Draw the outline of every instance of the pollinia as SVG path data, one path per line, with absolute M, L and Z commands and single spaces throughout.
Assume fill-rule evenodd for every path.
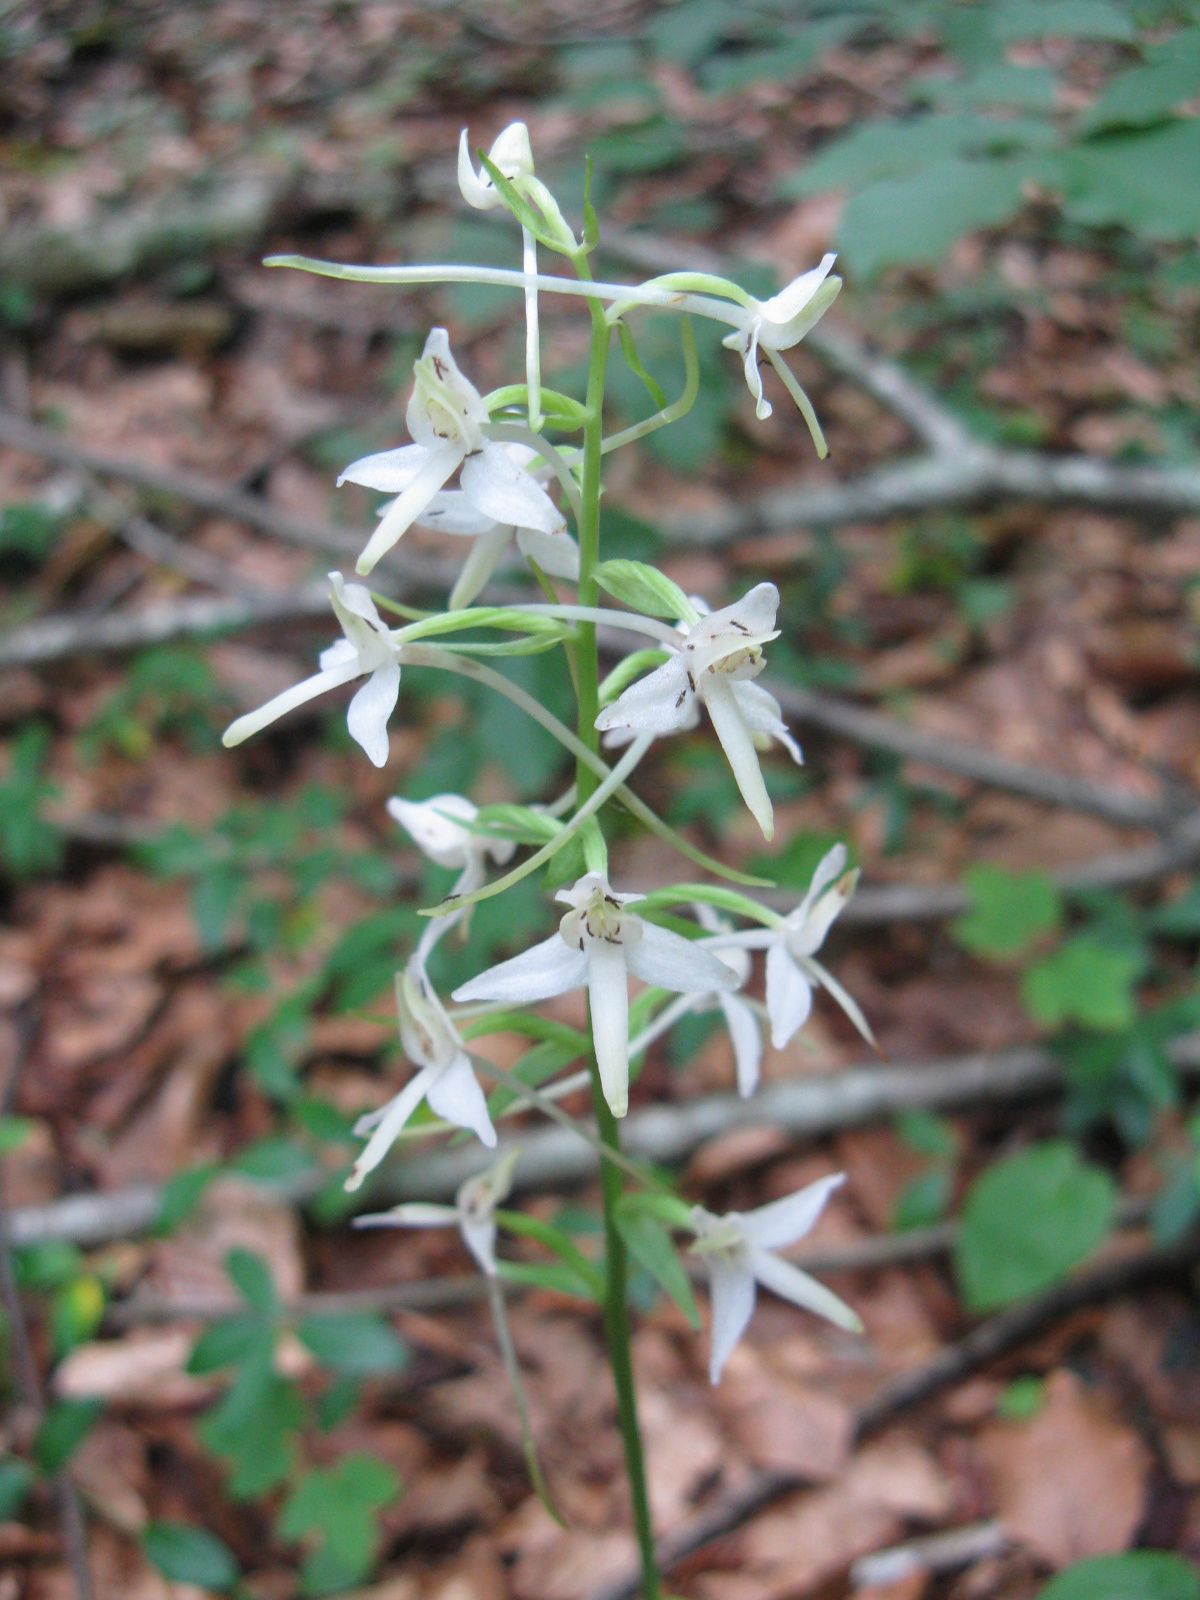
M 725 277 L 684 271 L 630 285 L 594 281 L 589 267 L 600 230 L 585 193 L 583 235 L 577 238 L 535 168 L 526 126 L 514 122 L 474 164 L 464 130 L 457 167 L 462 198 L 476 209 L 507 209 L 522 229 L 521 270 L 460 265 L 354 266 L 289 256 L 267 264 L 385 285 L 477 283 L 509 286 L 524 296 L 526 380 L 482 395 L 456 362 L 445 328 L 433 328 L 416 363 L 406 422 L 412 441 L 349 464 L 340 477 L 388 496 L 356 567 L 365 580 L 414 523 L 466 542 L 466 555 L 444 612 L 418 612 L 333 572 L 330 601 L 341 635 L 321 654 L 318 672 L 230 726 L 223 742 L 233 747 L 305 701 L 352 682 L 348 730 L 375 766 L 385 767 L 402 672 L 431 669 L 467 676 L 508 698 L 559 740 L 575 760 L 574 783 L 550 805 L 477 807 L 460 795 L 390 802 L 390 813 L 426 856 L 460 874 L 395 980 L 400 1043 L 414 1070 L 396 1095 L 355 1128 L 365 1142 L 346 1184 L 357 1189 L 400 1142 L 463 1128 L 488 1151 L 452 1206 L 411 1203 L 359 1220 L 368 1226 L 457 1227 L 486 1277 L 499 1340 L 521 1415 L 533 1483 L 553 1511 L 529 1436 L 521 1381 L 504 1317 L 497 1240 L 507 1232 L 533 1237 L 556 1253 L 566 1282 L 602 1305 L 647 1600 L 660 1596 L 631 1363 L 628 1275 L 631 1254 L 696 1319 L 695 1300 L 672 1236 L 685 1237 L 710 1286 L 713 1382 L 752 1315 L 757 1285 L 849 1330 L 860 1327 L 853 1311 L 777 1252 L 811 1230 L 838 1178 L 823 1180 L 757 1211 L 720 1217 L 684 1201 L 620 1150 L 619 1126 L 628 1109 L 630 1074 L 652 1042 L 687 1013 L 719 1009 L 732 1035 L 739 1093 L 751 1096 L 758 1084 L 764 1024 L 779 1048 L 806 1022 L 816 988 L 825 989 L 869 1041 L 871 1032 L 857 1005 L 816 958 L 824 937 L 856 885 L 841 845 L 827 853 L 800 905 L 783 917 L 743 891 L 757 882 L 700 853 L 640 800 L 629 783 L 654 742 L 710 721 L 747 807 L 768 840 L 775 824 L 758 754 L 773 743 L 802 760 L 775 699 L 757 681 L 777 631 L 778 590 L 766 582 L 717 610 L 645 563 L 602 559 L 601 474 L 606 455 L 682 417 L 698 394 L 693 317 L 727 326 L 724 344 L 740 355 L 759 419 L 770 415 L 759 367 L 764 354 L 805 418 L 819 455 L 827 451 L 813 408 L 784 359 L 839 293 L 831 256 L 762 303 Z M 590 1258 L 564 1234 L 502 1207 L 521 1175 L 520 1144 L 498 1137 L 497 1121 L 530 1109 L 569 1126 L 599 1152 L 604 1209 L 604 1255 Z M 563 860 L 584 868 L 557 896 L 563 916 L 550 938 L 470 979 L 445 1002 L 427 976 L 431 951 L 484 900 L 570 850 Z M 587 990 L 588 1032 L 556 1028 L 579 1047 L 551 1079 L 514 1078 L 471 1052 L 469 1039 L 495 1025 L 544 1040 L 548 1023 L 529 1008 L 575 989 Z M 624 808 L 707 875 L 647 893 L 611 885 L 603 822 L 612 807 Z M 539 300 L 549 294 L 581 299 L 592 325 L 584 403 L 541 383 Z M 631 324 L 643 307 L 677 314 L 686 374 L 684 393 L 670 402 L 641 366 Z M 553 651 L 573 685 L 578 721 L 571 729 L 487 662 L 487 657 Z M 659 407 L 646 421 L 604 434 L 605 384 L 614 337 Z M 504 605 L 479 603 L 514 545 L 542 599 Z M 601 681 L 597 628 L 633 647 Z M 569 1115 L 560 1101 L 590 1086 L 595 1123 Z M 765 1004 L 745 994 L 758 950 L 765 951 Z M 539 249 L 564 260 L 563 273 L 539 271 Z

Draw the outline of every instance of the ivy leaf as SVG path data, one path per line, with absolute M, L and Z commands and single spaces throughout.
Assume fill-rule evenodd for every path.
M 1022 999 L 1034 1019 L 1051 1028 L 1071 1021 L 1102 1031 L 1118 1031 L 1133 1026 L 1137 1013 L 1133 989 L 1146 964 L 1143 952 L 1129 946 L 1105 942 L 1093 935 L 1081 934 L 1065 942 L 1055 953 L 1027 969 L 1021 984 Z
M 150 1524 L 142 1531 L 142 1545 L 147 1558 L 169 1582 L 193 1585 L 210 1591 L 225 1592 L 234 1586 L 240 1575 L 238 1562 L 222 1541 L 206 1530 L 178 1523 L 159 1522 Z
M 296 1329 L 297 1335 L 323 1365 L 343 1374 L 394 1373 L 400 1371 L 408 1362 L 408 1348 L 382 1317 L 365 1313 L 309 1316 Z
M 970 910 L 952 925 L 951 934 L 964 947 L 982 957 L 1003 961 L 1019 956 L 1032 944 L 1058 927 L 1062 914 L 1061 896 L 1053 882 L 1038 874 L 1013 874 L 988 865 L 971 868 L 964 876 L 964 886 L 970 898 Z
M 956 1245 L 955 1264 L 962 1296 L 972 1311 L 989 1311 L 1031 1295 L 1060 1280 L 1106 1237 L 1112 1225 L 1115 1197 L 1113 1182 L 1103 1169 L 1083 1163 L 1073 1145 L 1063 1140 L 1044 1143 L 997 1162 L 978 1177 L 967 1195 Z
M 316 1541 L 319 1546 L 308 1555 L 301 1570 L 302 1589 L 307 1596 L 322 1596 L 356 1584 L 369 1573 L 377 1554 L 380 1538 L 377 1513 L 399 1495 L 401 1483 L 391 1467 L 372 1455 L 360 1452 L 346 1457 L 330 1469 L 313 1469 L 302 1477 L 284 1507 L 276 1526 L 282 1539 Z
M 303 1406 L 296 1386 L 273 1371 L 270 1350 L 245 1363 L 225 1397 L 197 1425 L 197 1434 L 208 1449 L 228 1460 L 231 1470 L 229 1490 L 235 1498 L 254 1499 L 285 1481 L 292 1469 L 295 1446 L 294 1434 L 303 1419 Z

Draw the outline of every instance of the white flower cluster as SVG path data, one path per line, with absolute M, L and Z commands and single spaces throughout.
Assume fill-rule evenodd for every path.
M 723 342 L 740 353 L 759 417 L 770 415 L 758 363 L 763 352 L 799 406 L 823 455 L 825 446 L 811 406 L 783 360 L 833 301 L 839 289 L 832 256 L 763 303 L 727 280 L 692 272 L 624 286 L 539 273 L 538 243 L 581 265 L 595 241 L 577 240 L 536 172 L 526 127 L 516 122 L 501 134 L 477 170 L 463 131 L 458 168 L 462 197 L 476 209 L 510 208 L 522 226 L 523 269 L 358 268 L 290 261 L 328 275 L 396 282 L 491 281 L 523 290 L 526 316 L 526 384 L 484 396 L 457 366 L 445 328 L 433 328 L 416 363 L 406 419 L 411 442 L 355 460 L 338 478 L 387 496 L 356 568 L 368 576 L 415 523 L 473 543 L 443 614 L 414 613 L 332 572 L 331 603 L 343 636 L 321 654 L 318 672 L 232 724 L 224 742 L 233 746 L 325 691 L 365 678 L 348 705 L 348 731 L 376 766 L 384 767 L 405 664 L 463 672 L 515 700 L 559 737 L 580 763 L 580 784 L 547 808 L 511 808 L 526 831 L 496 829 L 461 795 L 388 802 L 392 816 L 431 860 L 459 875 L 395 983 L 400 1041 L 416 1070 L 397 1094 L 354 1129 L 366 1141 L 346 1184 L 357 1189 L 409 1127 L 420 1106 L 494 1149 L 498 1135 L 461 1028 L 465 1016 L 538 1004 L 574 990 L 586 990 L 598 1087 L 615 1118 L 628 1110 L 630 1066 L 685 1013 L 720 1008 L 733 1041 L 738 1091 L 748 1097 L 760 1081 L 764 1015 L 775 1047 L 784 1047 L 810 1015 L 814 987 L 826 988 L 867 1040 L 871 1032 L 857 1005 L 815 956 L 857 881 L 840 844 L 820 861 L 807 894 L 787 917 L 733 894 L 715 898 L 696 884 L 691 924 L 671 923 L 660 900 L 611 888 L 596 812 L 613 796 L 640 805 L 622 785 L 654 740 L 697 727 L 705 708 L 745 803 L 769 840 L 775 817 L 758 756 L 774 743 L 802 761 L 776 699 L 757 681 L 778 626 L 779 592 L 766 582 L 715 612 L 697 599 L 673 627 L 655 612 L 596 608 L 597 463 L 604 452 L 680 416 L 690 397 L 609 441 L 601 437 L 599 404 L 588 408 L 541 386 L 538 294 L 577 294 L 588 299 L 595 329 L 609 331 L 635 307 L 654 306 L 715 319 L 731 329 Z M 848 1329 L 859 1324 L 849 1308 L 774 1252 L 809 1231 L 839 1179 L 830 1178 L 755 1212 L 718 1217 L 695 1207 L 689 1224 L 712 1283 L 714 1381 L 751 1315 L 757 1282 Z M 566 910 L 549 938 L 458 986 L 451 998 L 466 1010 L 450 1014 L 426 970 L 435 947 L 452 927 L 465 925 L 471 907 L 570 843 L 583 847 L 587 871 L 555 897 Z M 444 642 L 455 631 L 497 629 L 518 648 L 579 648 L 582 628 L 606 621 L 652 639 L 657 655 L 631 657 L 606 704 L 593 700 L 576 736 L 503 677 L 465 653 L 509 648 Z M 485 1274 L 496 1276 L 496 1210 L 511 1188 L 518 1152 L 511 1150 L 460 1189 L 455 1206 L 409 1203 L 365 1223 L 457 1227 Z M 473 606 L 514 543 L 553 602 L 499 607 Z M 630 1038 L 630 979 L 650 988 L 649 1023 Z M 557 447 L 541 430 L 593 427 L 585 448 Z M 575 1077 L 530 1092 L 523 1104 L 550 1105 L 579 1083 Z M 593 604 L 555 602 L 550 579 L 585 587 Z M 487 875 L 535 840 L 542 848 L 496 884 Z M 765 951 L 765 1004 L 747 995 L 757 950 Z M 605 747 L 630 746 L 614 771 L 595 752 L 597 734 Z M 551 491 L 560 489 L 576 523 L 575 538 Z M 584 498 L 592 495 L 591 545 L 585 535 Z M 379 608 L 398 610 L 403 622 L 389 627 Z M 717 906 L 752 923 L 740 931 Z

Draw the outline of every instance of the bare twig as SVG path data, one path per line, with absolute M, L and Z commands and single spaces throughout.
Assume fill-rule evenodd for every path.
M 1010 1536 L 999 1521 L 990 1520 L 963 1526 L 874 1553 L 855 1562 L 851 1569 L 851 1585 L 856 1588 L 882 1587 L 899 1583 L 916 1573 L 936 1574 L 955 1571 L 1002 1554 L 1011 1546 Z
M 1107 1259 L 1034 1298 L 980 1324 L 961 1340 L 914 1370 L 884 1384 L 858 1412 L 855 1421 L 855 1441 L 860 1444 L 914 1406 L 929 1399 L 1037 1336 L 1047 1327 L 1078 1310 L 1131 1291 L 1146 1283 L 1191 1267 L 1200 1259 L 1200 1234 L 1194 1234 L 1169 1247 L 1150 1246 Z M 658 1567 L 664 1573 L 709 1543 L 732 1532 L 785 1493 L 802 1486 L 802 1479 L 791 1473 L 772 1471 L 753 1476 L 734 1494 L 722 1500 L 659 1544 Z M 631 1600 L 637 1593 L 639 1575 L 632 1572 L 594 1591 L 588 1600 Z
M 824 1135 L 918 1107 L 950 1109 L 1002 1103 L 1055 1092 L 1063 1083 L 1062 1065 L 1049 1050 L 1033 1047 L 890 1066 L 867 1066 L 768 1087 L 748 1101 L 732 1095 L 703 1097 L 678 1106 L 660 1106 L 633 1112 L 624 1124 L 623 1147 L 631 1158 L 670 1165 L 680 1163 L 707 1141 L 740 1126 L 775 1126 L 795 1137 Z M 19 1247 L 58 1238 L 92 1246 L 141 1232 L 154 1225 L 160 1212 L 162 1190 L 149 1183 L 103 1193 L 82 1194 L 13 1212 L 10 1236 Z M 404 1159 L 383 1170 L 361 1195 L 363 1206 L 401 1200 L 451 1199 L 462 1182 L 498 1158 L 480 1147 L 462 1145 Z M 586 1181 L 596 1172 L 596 1153 L 585 1139 L 558 1127 L 531 1129 L 502 1142 L 498 1153 L 519 1145 L 521 1153 L 513 1187 L 523 1192 Z M 329 1175 L 314 1170 L 273 1189 L 282 1200 L 303 1204 L 326 1185 Z M 1193 1076 L 1200 1072 L 1200 1034 L 1187 1034 L 1171 1042 L 1167 1051 L 1177 1070 Z
M 1059 456 L 996 447 L 970 434 L 951 409 L 897 364 L 868 350 L 849 330 L 827 317 L 806 335 L 806 344 L 826 360 L 833 369 L 858 384 L 907 425 L 930 449 L 930 455 L 886 466 L 844 483 L 804 482 L 775 489 L 755 499 L 741 498 L 721 510 L 705 514 L 689 511 L 686 520 L 665 524 L 663 532 L 692 544 L 721 545 L 756 534 L 797 527 L 828 528 L 853 522 L 881 520 L 925 510 L 959 508 L 1005 498 L 1052 504 L 1077 504 L 1169 515 L 1200 510 L 1200 462 L 1181 467 L 1117 465 L 1085 455 Z M 715 252 L 644 234 L 607 229 L 604 248 L 616 258 L 658 273 L 688 268 L 728 273 L 732 262 Z

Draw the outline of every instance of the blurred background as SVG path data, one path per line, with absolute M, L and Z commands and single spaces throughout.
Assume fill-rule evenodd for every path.
M 347 738 L 343 703 L 321 700 L 233 754 L 218 745 L 225 723 L 308 673 L 332 635 L 324 573 L 361 549 L 374 497 L 333 481 L 351 459 L 401 442 L 411 363 L 436 322 L 481 390 L 523 373 L 520 300 L 496 289 L 401 292 L 265 271 L 262 255 L 290 249 L 350 261 L 520 261 L 516 229 L 464 209 L 454 179 L 459 129 L 483 147 L 514 117 L 528 121 L 540 173 L 576 218 L 590 155 L 605 277 L 715 266 L 762 296 L 836 249 L 844 292 L 794 361 L 827 431 L 827 462 L 769 371 L 773 417 L 757 424 L 737 358 L 700 326 L 701 393 L 688 418 L 611 462 L 603 553 L 652 561 L 716 606 L 769 578 L 783 595 L 769 676 L 808 758 L 766 762 L 778 829 L 765 847 L 709 731 L 657 746 L 638 789 L 701 848 L 773 879 L 790 906 L 834 839 L 847 841 L 865 883 L 828 945 L 830 965 L 870 1016 L 887 1061 L 875 1062 L 827 1002 L 786 1052 L 767 1051 L 761 1106 L 740 1107 L 720 1014 L 686 1018 L 646 1059 L 628 1126 L 651 1099 L 672 1109 L 666 1160 L 691 1198 L 718 1210 L 754 1206 L 835 1169 L 850 1174 L 805 1255 L 864 1316 L 865 1340 L 814 1324 L 764 1294 L 751 1334 L 710 1391 L 704 1335 L 643 1270 L 636 1349 L 657 1526 L 688 1548 L 669 1585 L 688 1600 L 962 1600 L 1195 1595 L 1200 1543 L 1197 1038 L 1200 524 L 1200 8 L 1191 0 L 767 0 L 139 3 L 0 5 L 0 1139 L 3 1319 L 0 1379 L 0 1600 L 163 1600 L 211 1590 L 270 1600 L 353 1592 L 384 1600 L 615 1600 L 631 1592 L 628 1512 L 595 1309 L 536 1243 L 515 1244 L 511 1312 L 545 1471 L 570 1528 L 557 1529 L 528 1489 L 513 1411 L 468 1258 L 451 1232 L 352 1235 L 340 1181 L 356 1148 L 349 1128 L 402 1080 L 390 980 L 451 876 L 419 857 L 383 809 L 389 795 L 548 800 L 568 781 L 559 748 L 503 700 L 407 669 L 382 773 Z M 550 931 L 550 902 L 533 879 L 476 909 L 469 942 L 440 947 L 435 978 L 452 984 Z M 591 1171 L 532 1176 L 514 1203 L 598 1249 Z M 398 595 L 440 605 L 462 551 L 418 528 L 379 575 Z M 447 1193 L 463 1162 L 414 1143 L 356 1203 Z M 543 372 L 580 393 L 588 325 L 576 303 L 543 300 Z M 634 833 L 611 841 L 619 887 L 677 881 L 678 860 Z M 684 380 L 672 323 L 635 317 L 641 358 L 670 396 Z M 573 715 L 559 660 L 539 655 L 504 668 L 560 715 Z M 474 1047 L 530 1074 L 552 1069 L 556 1046 L 493 1035 Z M 613 426 L 653 410 L 639 379 L 613 356 Z M 698 1095 L 718 1108 L 701 1139 L 683 1114 Z

